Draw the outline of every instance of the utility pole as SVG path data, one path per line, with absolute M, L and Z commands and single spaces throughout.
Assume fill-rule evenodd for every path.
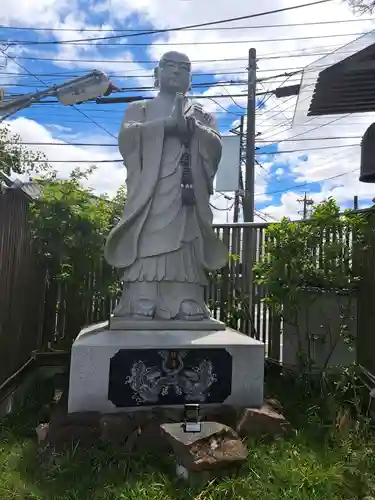
M 297 212 L 303 216 L 303 219 L 307 219 L 309 214 L 311 210 L 307 207 L 312 206 L 314 202 L 313 199 L 307 197 L 307 193 L 305 192 L 303 198 L 298 199 L 296 200 L 300 203 L 303 203 L 303 209 L 304 210 Z
M 243 192 L 243 208 L 244 222 L 254 222 L 254 209 L 255 205 L 254 201 L 255 167 L 255 121 L 256 99 L 256 50 L 252 47 L 249 51 L 248 70 L 248 84 L 246 132 L 245 169 L 245 188 Z M 248 311 L 251 317 L 253 298 L 253 268 L 256 252 L 255 253 L 256 235 L 254 228 L 248 227 L 243 230 L 242 264 L 241 269 L 243 280 L 242 292 L 247 300 Z M 253 318 L 251 318 L 251 323 L 253 322 Z
M 256 100 L 256 50 L 252 47 L 249 51 L 248 70 L 248 92 L 247 101 L 246 154 L 245 169 L 246 173 L 245 182 L 245 189 L 243 202 L 244 222 L 253 222 L 254 218 L 254 207 L 255 159 L 255 122 Z
M 354 210 L 358 210 L 358 196 L 356 195 L 355 194 L 353 202 L 353 206 Z
M 243 147 L 244 125 L 244 117 L 242 114 L 240 121 L 240 127 L 239 131 L 240 143 L 239 159 L 238 176 L 238 188 L 235 194 L 234 207 L 233 222 L 236 223 L 239 221 L 240 203 L 240 199 L 242 195 L 243 191 L 243 178 L 242 171 Z

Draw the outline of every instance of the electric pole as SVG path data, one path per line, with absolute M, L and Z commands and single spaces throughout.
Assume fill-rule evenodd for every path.
M 353 206 L 354 210 L 358 210 L 358 196 L 356 195 L 355 194 L 353 202 Z
M 255 122 L 256 100 L 256 50 L 252 47 L 249 51 L 248 70 L 248 92 L 247 101 L 246 154 L 245 168 L 246 172 L 245 183 L 245 190 L 243 200 L 244 222 L 253 222 L 254 218 L 254 207 L 255 159 Z
M 243 192 L 243 208 L 244 222 L 254 222 L 254 211 L 255 157 L 255 121 L 256 99 L 256 50 L 252 47 L 249 51 L 248 70 L 248 89 L 247 104 L 246 137 L 245 164 L 245 188 Z M 255 254 L 256 234 L 253 227 L 245 227 L 243 231 L 242 263 L 241 272 L 244 280 L 242 292 L 247 299 L 248 310 L 252 312 L 253 294 L 253 267 L 255 260 Z
M 303 216 L 303 219 L 307 219 L 311 212 L 311 209 L 307 207 L 309 207 L 312 206 L 314 202 L 313 199 L 307 197 L 307 193 L 305 192 L 303 198 L 298 199 L 296 200 L 300 203 L 303 203 L 303 209 L 304 210 L 297 212 Z
M 239 221 L 240 205 L 240 200 L 244 189 L 243 184 L 242 166 L 243 152 L 243 147 L 244 125 L 244 116 L 241 116 L 240 123 L 239 135 L 240 139 L 239 164 L 238 171 L 238 188 L 235 194 L 234 207 L 233 222 L 236 223 Z

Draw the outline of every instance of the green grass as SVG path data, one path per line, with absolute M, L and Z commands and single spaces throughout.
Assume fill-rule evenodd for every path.
M 34 429 L 37 423 L 37 404 L 26 406 L 23 411 L 2 422 L 0 430 L 0 500 L 198 500 L 349 500 L 360 499 L 375 493 L 375 438 L 367 426 L 360 424 L 350 431 L 337 431 L 334 424 L 326 419 L 324 425 L 315 401 L 300 397 L 288 390 L 296 399 L 285 401 L 287 414 L 293 425 L 293 432 L 286 437 L 274 439 L 259 438 L 248 440 L 249 459 L 239 472 L 223 480 L 219 480 L 202 487 L 191 488 L 175 480 L 172 456 L 133 455 L 128 456 L 120 450 L 101 445 L 86 449 L 76 446 L 57 456 L 37 448 Z

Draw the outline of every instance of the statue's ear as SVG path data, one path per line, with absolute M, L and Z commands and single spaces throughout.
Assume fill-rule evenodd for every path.
M 154 86 L 155 88 L 159 88 L 159 67 L 155 67 L 154 70 Z

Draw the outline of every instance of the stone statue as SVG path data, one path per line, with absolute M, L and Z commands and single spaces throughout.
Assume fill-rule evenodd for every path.
M 206 271 L 219 269 L 227 263 L 228 249 L 217 237 L 212 227 L 212 213 L 208 202 L 213 191 L 213 181 L 221 156 L 221 139 L 214 116 L 204 111 L 201 105 L 192 102 L 185 96 L 191 85 L 191 63 L 186 55 L 175 52 L 167 52 L 161 59 L 155 71 L 155 84 L 160 90 L 154 99 L 135 102 L 128 105 L 119 135 L 119 146 L 127 171 L 127 200 L 122 219 L 108 236 L 105 251 L 105 258 L 109 264 L 121 270 L 124 287 L 121 299 L 114 312 L 114 316 L 132 319 L 160 319 L 201 320 L 209 317 L 209 311 L 204 302 L 204 288 L 207 282 Z

